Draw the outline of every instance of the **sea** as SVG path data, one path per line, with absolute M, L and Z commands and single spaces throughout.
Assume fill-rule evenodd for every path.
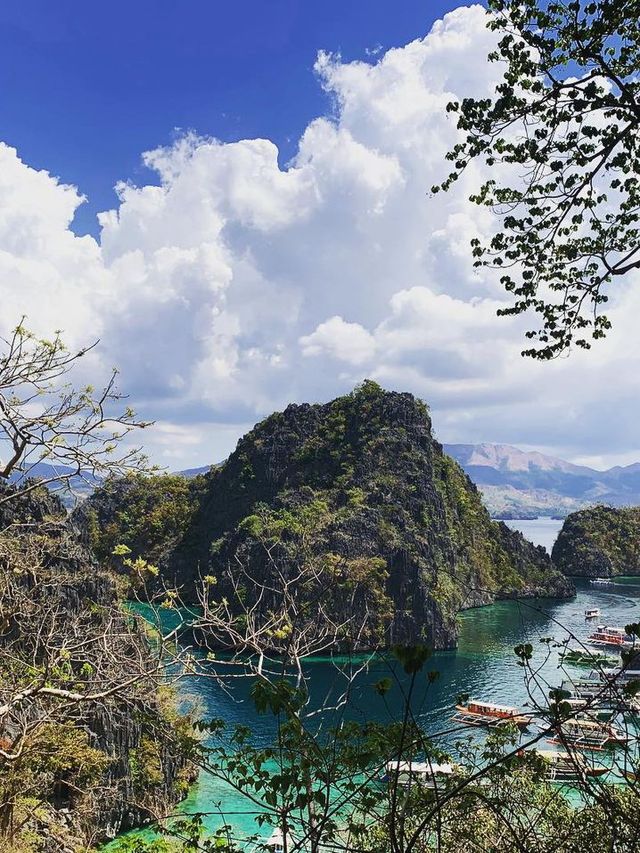
M 615 626 L 640 621 L 640 578 L 619 578 L 613 587 L 597 588 L 579 578 L 576 597 L 568 601 L 545 599 L 500 602 L 459 614 L 459 645 L 455 651 L 437 652 L 428 660 L 412 708 L 434 740 L 445 749 L 455 751 L 461 732 L 450 724 L 456 702 L 461 695 L 526 708 L 532 706 L 532 697 L 541 703 L 551 687 L 559 687 L 563 678 L 586 674 L 560 665 L 557 647 L 568 640 L 585 640 L 594 625 L 584 619 L 585 608 L 599 607 L 602 621 Z M 248 694 L 248 684 L 241 683 L 228 693 L 213 679 L 196 678 L 179 683 L 182 706 L 197 707 L 200 717 L 225 719 L 228 725 L 242 724 L 251 727 L 256 744 L 266 744 L 274 732 L 271 718 L 256 713 Z M 181 814 L 202 813 L 205 826 L 212 831 L 226 822 L 233 827 L 233 836 L 238 840 L 256 833 L 258 812 L 248 801 L 225 783 L 204 772 L 178 809 Z M 347 708 L 338 712 L 352 719 L 393 720 L 402 705 L 403 675 L 388 658 L 376 657 L 368 661 L 351 694 Z M 306 663 L 310 678 L 312 707 L 340 694 L 346 680 L 335 660 L 315 659 Z M 510 520 L 507 525 L 522 532 L 529 540 L 550 550 L 563 522 L 542 517 L 534 520 Z M 538 684 L 527 684 L 513 648 L 520 643 L 531 643 Z M 381 698 L 372 687 L 378 680 L 391 674 L 398 691 Z M 152 829 L 132 833 L 138 837 L 153 838 Z M 346 670 L 364 661 L 338 661 Z M 464 736 L 482 736 L 474 730 L 466 730 Z M 426 676 L 437 671 L 435 679 Z

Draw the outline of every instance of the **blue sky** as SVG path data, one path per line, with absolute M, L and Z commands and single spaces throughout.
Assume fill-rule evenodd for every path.
M 295 153 L 299 136 L 310 119 L 327 110 L 327 97 L 318 86 L 312 71 L 318 49 L 341 53 L 345 60 L 368 59 L 369 52 L 403 44 L 425 33 L 433 21 L 457 4 L 424 0 L 322 0 L 119 0 L 103 3 L 74 0 L 7 0 L 0 7 L 0 77 L 2 138 L 14 145 L 26 161 L 80 187 L 89 201 L 79 209 L 73 226 L 77 233 L 97 233 L 96 212 L 115 206 L 114 184 L 123 179 L 148 182 L 154 178 L 140 163 L 141 152 L 172 141 L 178 128 L 228 141 L 264 136 L 278 144 L 283 164 Z
M 115 364 L 135 410 L 157 424 L 143 436 L 152 459 L 175 470 L 222 459 L 254 422 L 291 402 L 327 401 L 368 377 L 391 389 L 414 392 L 430 404 L 437 436 L 445 442 L 493 442 L 535 448 L 598 467 L 640 459 L 640 342 L 634 322 L 640 311 L 640 288 L 632 280 L 617 287 L 610 305 L 615 331 L 592 351 L 542 366 L 520 358 L 527 320 L 496 317 L 506 298 L 496 275 L 474 269 L 469 241 L 496 233 L 497 219 L 468 200 L 495 170 L 476 163 L 448 194 L 430 195 L 429 188 L 447 176 L 446 154 L 460 137 L 446 104 L 462 97 L 491 97 L 503 73 L 487 57 L 495 45 L 484 7 L 424 2 L 274 0 L 249 2 L 140 0 L 102 4 L 67 0 L 0 3 L 0 331 L 6 332 L 26 313 L 29 326 L 46 336 L 59 327 L 72 347 L 101 339 L 78 380 L 96 384 Z

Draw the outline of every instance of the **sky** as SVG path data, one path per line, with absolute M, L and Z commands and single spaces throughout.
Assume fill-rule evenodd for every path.
M 612 292 L 613 333 L 591 351 L 541 365 L 520 358 L 526 320 L 496 317 L 506 298 L 494 273 L 474 271 L 468 244 L 474 235 L 490 236 L 498 222 L 467 200 L 489 171 L 476 163 L 448 195 L 431 196 L 430 187 L 447 175 L 446 154 L 458 137 L 445 105 L 457 97 L 490 95 L 499 79 L 499 68 L 486 60 L 493 43 L 483 8 L 442 2 L 338 0 L 135 1 L 94 4 L 68 0 L 7 0 L 0 8 L 0 328 L 4 334 L 26 313 L 30 327 L 44 335 L 59 327 L 73 347 L 100 338 L 100 344 L 84 362 L 79 379 L 96 382 L 117 364 L 122 388 L 140 415 L 157 422 L 143 437 L 153 460 L 173 470 L 222 460 L 254 422 L 292 402 L 326 402 L 369 376 L 388 389 L 412 391 L 430 404 L 437 438 L 447 442 L 497 442 L 537 449 L 598 467 L 640 461 L 640 340 L 636 326 L 640 289 L 631 277 Z

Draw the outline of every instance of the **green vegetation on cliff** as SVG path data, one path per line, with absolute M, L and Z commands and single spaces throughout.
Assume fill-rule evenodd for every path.
M 191 772 L 185 756 L 191 745 L 190 721 L 177 715 L 172 695 L 157 687 L 162 665 L 150 648 L 142 625 L 122 606 L 113 575 L 98 565 L 77 537 L 58 500 L 42 488 L 19 496 L 5 486 L 0 493 L 0 580 L 0 847 L 18 853 L 51 853 L 84 851 L 95 842 L 148 821 L 151 815 L 170 807 L 183 796 Z
M 610 577 L 618 575 L 640 575 L 640 507 L 617 508 L 605 506 L 596 506 L 573 513 L 566 518 L 552 552 L 552 559 L 557 568 L 567 575 L 589 577 Z
M 210 576 L 209 596 L 226 601 L 239 620 L 245 619 L 248 610 L 268 621 L 281 606 L 271 581 L 275 577 L 297 583 L 298 618 L 336 626 L 336 638 L 346 646 L 368 647 L 382 643 L 428 642 L 439 648 L 452 647 L 456 637 L 455 615 L 460 609 L 488 603 L 499 597 L 571 594 L 570 585 L 554 572 L 545 551 L 528 543 L 520 535 L 491 520 L 474 485 L 433 438 L 427 406 L 409 394 L 386 392 L 369 380 L 350 393 L 324 405 L 292 405 L 262 421 L 242 439 L 227 461 L 193 486 L 186 480 L 165 491 L 166 477 L 156 487 L 149 479 L 120 489 L 117 507 L 104 489 L 88 505 L 99 521 L 92 534 L 97 553 L 108 556 L 117 540 L 131 546 L 135 556 L 153 557 L 169 583 L 194 591 L 198 576 Z M 141 490 L 147 509 L 178 520 L 171 536 L 139 533 Z M 181 503 L 173 509 L 174 494 Z
M 117 545 L 125 545 L 136 554 L 144 554 L 146 559 L 152 562 L 157 559 L 180 539 L 190 524 L 206 479 L 202 475 L 189 479 L 179 475 L 164 474 L 153 476 L 142 474 L 132 474 L 124 478 L 111 480 L 100 488 L 98 500 L 89 499 L 78 509 L 74 515 L 86 532 L 89 544 L 100 561 L 109 562 Z

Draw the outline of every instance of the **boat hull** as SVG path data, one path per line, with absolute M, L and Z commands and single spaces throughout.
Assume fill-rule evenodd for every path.
M 524 732 L 530 725 L 531 720 L 523 715 L 503 716 L 498 716 L 469 710 L 466 706 L 456 705 L 457 712 L 454 716 L 454 721 L 468 726 L 492 728 L 501 727 L 512 724 Z

